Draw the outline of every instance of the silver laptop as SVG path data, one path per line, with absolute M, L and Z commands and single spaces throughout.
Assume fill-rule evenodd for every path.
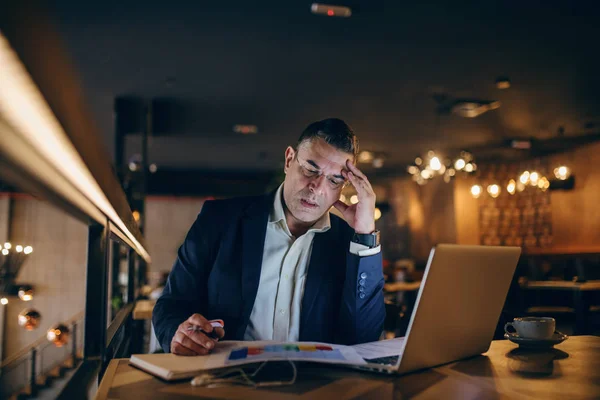
M 405 337 L 367 344 L 362 353 L 367 363 L 356 367 L 373 371 L 389 373 L 406 373 L 451 362 L 483 353 L 488 350 L 496 328 L 521 251 L 520 247 L 473 246 L 441 244 L 434 247 L 431 251 Z M 386 356 L 373 358 L 365 357 L 365 349 L 375 355 L 385 352 Z M 393 347 L 397 347 L 397 354 L 389 354 L 395 352 Z

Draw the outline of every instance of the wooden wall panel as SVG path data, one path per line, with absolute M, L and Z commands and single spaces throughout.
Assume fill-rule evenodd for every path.
M 457 244 L 468 245 L 480 245 L 479 228 L 479 209 L 478 200 L 472 197 L 470 190 L 473 185 L 478 181 L 471 177 L 457 177 L 454 182 L 454 201 L 456 224 Z
M 551 191 L 552 220 L 554 240 L 552 247 L 564 248 L 573 247 L 595 247 L 600 249 L 600 142 L 581 148 L 567 155 L 552 157 L 556 164 L 564 163 L 571 167 L 576 180 L 574 189 L 569 191 Z

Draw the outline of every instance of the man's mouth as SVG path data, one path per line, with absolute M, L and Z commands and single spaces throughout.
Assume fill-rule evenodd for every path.
M 317 208 L 318 206 L 318 204 L 311 201 L 305 199 L 301 199 L 301 203 L 304 207 L 311 208 Z

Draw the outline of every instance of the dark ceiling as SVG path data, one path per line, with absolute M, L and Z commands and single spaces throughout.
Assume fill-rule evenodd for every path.
M 599 8 L 594 2 L 502 1 L 445 2 L 357 1 L 337 1 L 354 9 L 351 19 L 321 17 L 310 13 L 310 1 L 229 1 L 58 2 L 52 6 L 59 30 L 81 78 L 89 104 L 105 138 L 106 147 L 114 154 L 113 102 L 116 97 L 167 98 L 180 104 L 184 111 L 172 134 L 150 138 L 149 159 L 160 167 L 248 170 L 267 170 L 280 168 L 286 144 L 293 144 L 303 128 L 312 121 L 333 115 L 345 119 L 359 135 L 362 148 L 387 153 L 386 168 L 404 169 L 407 162 L 430 148 L 448 150 L 497 143 L 509 137 L 552 138 L 562 129 L 567 136 L 600 131 L 600 49 Z M 437 120 L 435 95 L 500 100 L 503 106 L 473 119 L 443 114 Z M 257 124 L 259 134 L 243 136 L 231 131 L 234 124 Z M 499 91 L 493 82 L 500 75 L 509 76 L 512 88 Z M 129 155 L 139 151 L 139 136 L 129 137 L 127 151 Z

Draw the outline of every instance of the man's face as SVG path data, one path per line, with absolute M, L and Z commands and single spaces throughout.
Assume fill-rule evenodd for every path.
M 320 138 L 316 138 L 300 144 L 297 152 L 291 147 L 286 148 L 285 157 L 285 164 L 284 199 L 286 206 L 292 217 L 300 222 L 307 223 L 316 222 L 338 200 L 345 183 L 344 177 L 340 174 L 342 170 L 346 170 L 346 161 L 353 158 L 352 154 L 346 153 L 333 147 Z

